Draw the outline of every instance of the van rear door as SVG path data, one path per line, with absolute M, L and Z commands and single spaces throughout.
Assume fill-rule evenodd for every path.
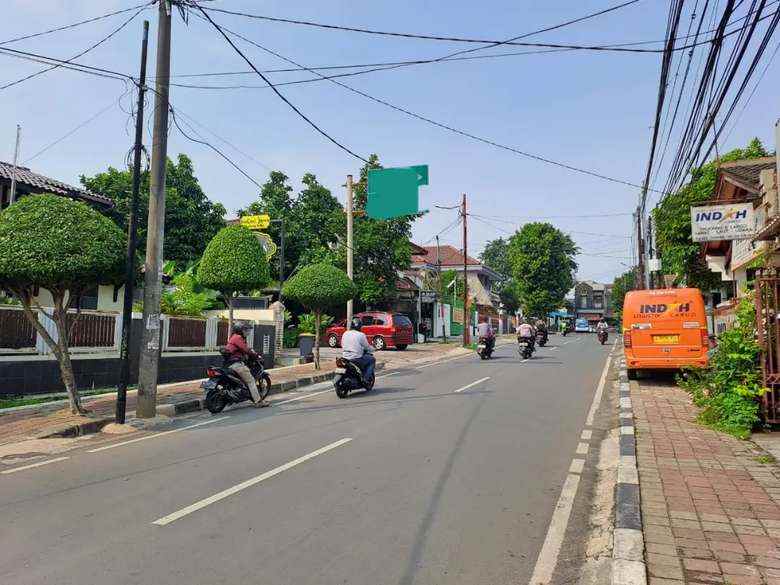
M 638 359 L 647 358 L 675 358 L 680 359 L 701 357 L 707 351 L 702 336 L 704 304 L 687 296 L 683 297 L 673 290 L 667 294 L 659 295 L 657 290 L 652 297 L 643 299 L 639 306 L 634 308 L 631 325 L 631 343 L 633 356 Z

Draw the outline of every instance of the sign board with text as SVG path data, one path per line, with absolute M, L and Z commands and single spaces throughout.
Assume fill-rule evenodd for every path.
M 752 239 L 757 233 L 756 219 L 752 202 L 719 205 L 713 205 L 690 208 L 692 237 L 693 242 Z
M 240 225 L 251 230 L 260 230 L 267 229 L 270 225 L 270 216 L 267 214 L 263 214 L 259 215 L 248 215 L 240 217 Z

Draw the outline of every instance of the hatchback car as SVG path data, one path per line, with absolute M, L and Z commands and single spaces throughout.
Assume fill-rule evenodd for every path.
M 354 315 L 361 320 L 362 325 L 361 330 L 375 349 L 380 350 L 391 348 L 395 348 L 399 350 L 405 350 L 409 344 L 413 343 L 414 330 L 412 322 L 406 315 L 395 313 L 369 311 Z M 327 328 L 325 336 L 328 346 L 332 348 L 340 347 L 341 337 L 346 330 L 345 321 L 343 320 Z

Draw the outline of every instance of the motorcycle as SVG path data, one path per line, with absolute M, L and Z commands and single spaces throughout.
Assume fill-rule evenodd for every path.
M 545 346 L 548 340 L 548 334 L 547 330 L 538 330 L 536 336 L 538 345 L 542 347 Z
M 375 382 L 375 375 L 373 375 L 367 380 L 361 369 L 358 365 L 347 359 L 339 357 L 336 361 L 336 367 L 333 382 L 336 393 L 339 398 L 346 398 L 350 392 L 362 388 L 368 391 L 373 389 Z
M 525 338 L 518 338 L 518 349 L 520 354 L 523 359 L 530 359 L 534 350 L 533 347 L 533 340 Z
M 598 340 L 602 346 L 605 344 L 608 338 L 608 334 L 606 330 L 599 330 L 597 336 L 598 334 Z
M 494 346 L 492 342 L 488 339 L 484 337 L 480 337 L 478 341 L 477 348 L 477 352 L 481 359 L 484 360 L 490 359 L 494 350 Z
M 222 350 L 223 366 L 208 366 L 207 371 L 208 380 L 204 381 L 201 386 L 205 393 L 205 406 L 213 415 L 221 412 L 227 405 L 239 403 L 248 400 L 252 400 L 250 390 L 240 377 L 227 366 L 228 353 Z M 257 384 L 261 400 L 266 399 L 271 387 L 271 380 L 269 375 L 265 372 L 262 357 L 250 358 L 247 364 Z

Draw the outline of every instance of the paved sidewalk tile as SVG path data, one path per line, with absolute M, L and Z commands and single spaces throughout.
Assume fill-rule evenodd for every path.
M 642 509 L 650 585 L 717 583 L 736 585 L 780 585 L 780 467 L 774 464 L 762 465 L 755 458 L 764 452 L 753 444 L 701 426 L 695 421 L 698 411 L 687 394 L 672 383 L 650 380 L 631 383 L 631 399 L 634 410 Z

